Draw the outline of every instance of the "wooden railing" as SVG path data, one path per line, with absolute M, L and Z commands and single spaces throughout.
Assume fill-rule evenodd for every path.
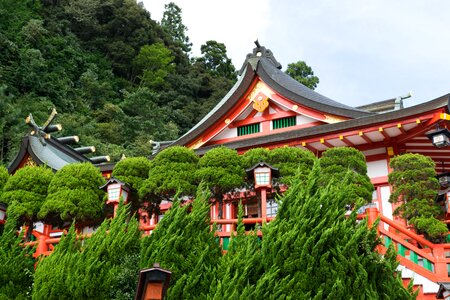
M 368 208 L 365 213 L 369 217 L 369 223 L 375 220 L 370 219 L 379 218 L 378 231 L 383 242 L 383 246 L 379 250 L 384 253 L 392 243 L 398 252 L 398 259 L 401 264 L 411 270 L 435 282 L 446 282 L 450 281 L 450 243 L 436 244 L 431 242 L 420 235 L 398 223 L 378 213 L 377 208 Z M 368 215 L 372 214 L 372 218 Z

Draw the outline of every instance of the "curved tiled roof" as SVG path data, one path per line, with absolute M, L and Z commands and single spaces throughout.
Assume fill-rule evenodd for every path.
M 372 113 L 345 105 L 324 96 L 308 88 L 280 70 L 281 66 L 274 57 L 270 50 L 258 45 L 251 54 L 248 54 L 243 66 L 239 72 L 241 76 L 234 86 L 220 102 L 199 122 L 189 131 L 171 145 L 185 145 L 190 143 L 226 114 L 240 99 L 248 90 L 257 76 L 276 92 L 299 105 L 307 107 L 326 113 L 353 119 L 373 115 Z
M 259 62 L 256 72 L 264 82 L 277 92 L 289 99 L 297 103 L 320 111 L 351 118 L 357 118 L 373 114 L 366 111 L 348 106 L 333 100 L 310 89 L 277 68 L 265 58 L 261 58 Z

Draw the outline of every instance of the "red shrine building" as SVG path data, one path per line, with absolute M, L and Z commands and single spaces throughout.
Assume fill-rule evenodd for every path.
M 388 201 L 391 191 L 388 181 L 390 159 L 396 155 L 409 152 L 422 154 L 430 157 L 435 161 L 439 173 L 450 168 L 450 132 L 446 130 L 450 119 L 450 94 L 415 106 L 403 108 L 402 96 L 356 108 L 337 102 L 306 87 L 284 73 L 271 51 L 257 44 L 252 53 L 248 54 L 239 74 L 239 79 L 224 98 L 195 126 L 177 140 L 164 146 L 180 145 L 192 148 L 200 155 L 215 147 L 222 145 L 242 153 L 253 148 L 299 147 L 312 152 L 319 158 L 322 152 L 330 148 L 343 146 L 352 147 L 362 151 L 366 158 L 369 176 L 375 188 L 372 202 L 365 211 L 370 221 L 380 217 L 379 233 L 386 247 L 393 243 L 399 254 L 400 270 L 405 283 L 414 278 L 414 285 L 420 289 L 419 299 L 443 299 L 447 296 L 450 280 L 450 243 L 434 244 L 412 231 L 403 220 L 393 216 L 394 206 Z M 49 137 L 47 128 L 36 127 L 33 134 L 24 138 L 21 150 L 9 169 L 11 173 L 23 165 L 33 163 L 46 163 L 55 170 L 75 161 L 90 161 L 98 166 L 108 179 L 114 164 L 104 163 L 104 158 L 90 159 L 83 155 L 89 150 L 72 148 L 73 139 Z M 276 214 L 276 202 L 271 200 L 270 176 L 276 176 L 276 170 L 265 164 L 260 164 L 247 172 L 262 180 L 256 193 L 261 193 L 260 203 L 246 203 L 244 224 L 254 226 L 271 220 Z M 225 250 L 228 245 L 230 236 L 236 222 L 236 209 L 232 202 L 224 199 L 222 219 L 218 219 L 218 204 L 213 205 L 211 212 L 213 222 L 222 225 L 222 230 L 217 233 Z M 142 224 L 142 230 L 151 231 L 158 221 L 158 216 L 146 217 Z M 446 189 L 440 192 L 446 216 L 450 216 L 450 211 Z M 123 182 L 110 180 L 115 189 L 123 186 Z M 162 204 L 161 210 L 167 209 L 170 204 Z
M 449 110 L 450 94 L 416 106 L 404 108 L 401 97 L 375 103 L 357 108 L 351 107 L 328 98 L 304 86 L 284 73 L 271 51 L 258 45 L 247 57 L 241 69 L 238 81 L 216 107 L 188 132 L 171 145 L 182 145 L 194 149 L 200 155 L 215 147 L 221 145 L 234 149 L 241 153 L 255 147 L 274 148 L 287 146 L 292 147 L 299 147 L 312 152 L 319 157 L 322 152 L 330 148 L 344 146 L 355 148 L 363 152 L 366 158 L 369 176 L 375 188 L 372 205 L 368 210 L 374 218 L 381 217 L 379 231 L 386 247 L 394 243 L 399 254 L 400 270 L 405 283 L 414 278 L 414 284 L 420 288 L 419 299 L 436 299 L 436 295 L 444 296 L 446 292 L 442 282 L 450 282 L 450 244 L 434 244 L 409 230 L 405 221 L 393 216 L 394 206 L 388 201 L 391 191 L 387 177 L 390 171 L 389 162 L 393 156 L 407 152 L 418 153 L 429 156 L 435 161 L 439 171 L 450 168 L 450 148 L 445 148 L 448 144 L 449 136 L 446 130 L 437 131 L 436 128 L 446 128 L 450 119 Z M 267 210 L 259 213 L 258 217 L 269 219 L 275 215 L 271 201 L 258 206 Z M 225 219 L 234 219 L 236 215 L 231 203 L 225 201 L 223 209 Z M 226 227 L 220 234 L 226 238 L 230 227 Z M 213 207 L 212 218 L 217 217 L 217 208 Z M 449 214 L 446 194 L 444 206 Z M 442 133 L 430 138 L 429 133 Z

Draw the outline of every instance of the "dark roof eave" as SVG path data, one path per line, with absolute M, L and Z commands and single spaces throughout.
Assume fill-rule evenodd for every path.
M 330 114 L 351 118 L 358 118 L 372 115 L 375 114 L 355 108 L 347 106 L 326 97 L 314 91 L 309 91 L 307 92 L 320 98 L 317 101 L 306 97 L 292 91 L 285 86 L 287 81 L 286 79 L 287 75 L 269 63 L 263 63 L 261 60 L 258 65 L 257 72 L 258 75 L 264 82 L 278 93 L 291 100 L 305 106 Z M 327 104 L 319 101 L 324 100 L 331 102 L 331 104 Z M 306 87 L 304 87 L 299 83 L 296 85 L 301 86 L 304 91 Z M 339 105 L 343 107 L 335 106 Z
M 368 125 L 377 124 L 389 121 L 393 121 L 402 118 L 409 117 L 434 110 L 440 108 L 445 107 L 448 113 L 450 102 L 450 93 L 434 100 L 411 107 L 400 110 L 370 116 L 362 118 L 354 119 L 337 123 L 317 126 L 301 129 L 283 132 L 260 137 L 251 138 L 244 140 L 236 141 L 223 144 L 222 145 L 232 149 L 248 148 L 253 146 L 257 147 L 269 144 L 295 139 L 330 133 Z M 202 147 L 196 150 L 197 154 L 201 155 L 205 153 L 209 150 L 220 145 L 212 145 L 210 146 Z

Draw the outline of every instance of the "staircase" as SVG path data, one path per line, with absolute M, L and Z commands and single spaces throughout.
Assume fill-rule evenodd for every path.
M 435 244 L 431 242 L 400 224 L 378 213 L 377 208 L 371 207 L 366 210 L 366 214 L 369 219 L 369 224 L 373 224 L 376 218 L 380 219 L 378 226 L 378 232 L 384 244 L 379 249 L 383 254 L 392 243 L 398 252 L 398 260 L 400 264 L 397 270 L 402 273 L 402 278 L 405 285 L 409 284 L 410 280 L 413 280 L 415 289 L 419 289 L 419 293 L 417 299 L 436 299 L 436 295 L 439 289 L 439 283 L 444 282 L 450 282 L 450 244 Z

